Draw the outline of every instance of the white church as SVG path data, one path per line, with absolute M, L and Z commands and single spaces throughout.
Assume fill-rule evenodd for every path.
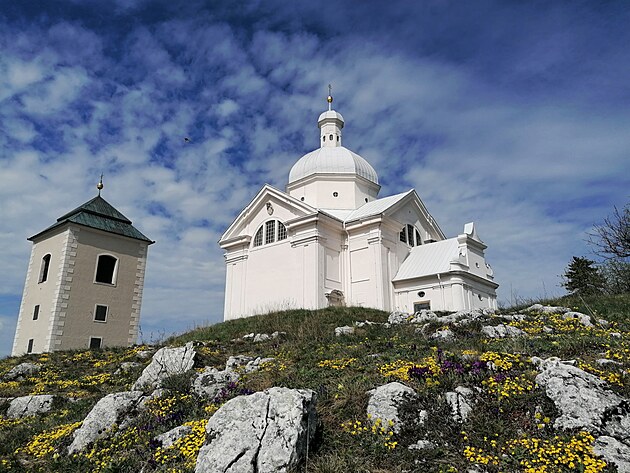
M 332 108 L 332 96 L 328 96 L 328 110 L 319 116 L 320 147 L 300 158 L 291 169 L 285 192 L 266 184 L 223 234 L 218 244 L 225 250 L 226 282 L 224 321 L 270 311 L 294 308 L 318 309 L 333 305 L 359 306 L 411 313 L 424 309 L 453 311 L 476 308 L 496 308 L 496 288 L 491 267 L 485 262 L 484 251 L 487 247 L 479 237 L 473 223 L 465 224 L 461 234 L 448 240 L 413 188 L 401 194 L 378 198 L 380 187 L 376 171 L 364 158 L 342 146 L 343 116 Z

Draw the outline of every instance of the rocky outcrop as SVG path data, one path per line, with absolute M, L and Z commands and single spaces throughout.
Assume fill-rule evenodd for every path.
M 481 332 L 485 337 L 490 338 L 507 338 L 524 336 L 528 335 L 524 331 L 516 327 L 508 325 L 501 324 L 496 326 L 482 326 Z
M 234 383 L 238 381 L 239 377 L 238 373 L 230 369 L 219 371 L 218 369 L 210 367 L 206 367 L 205 370 L 194 379 L 192 386 L 193 391 L 200 397 L 212 400 L 224 389 L 231 383 Z
M 615 465 L 618 473 L 630 473 L 630 446 L 610 436 L 600 436 L 593 442 L 593 449 L 594 453 L 601 456 L 611 463 Z
M 6 414 L 8 418 L 14 418 L 12 419 L 27 417 L 48 412 L 51 410 L 54 396 L 50 395 L 34 395 L 30 396 L 26 396 L 14 398 L 9 404 L 9 407 Z
M 17 365 L 5 374 L 2 378 L 5 381 L 18 381 L 34 375 L 41 370 L 41 365 L 37 364 L 29 363 L 25 362 Z
M 159 442 L 163 448 L 167 448 L 171 446 L 178 440 L 188 435 L 192 432 L 192 427 L 185 425 L 181 425 L 170 430 L 154 438 Z
M 547 396 L 551 398 L 561 414 L 554 423 L 554 428 L 565 429 L 583 429 L 598 436 L 593 449 L 607 461 L 616 465 L 619 472 L 630 472 L 630 403 L 613 392 L 609 390 L 606 382 L 572 365 L 564 363 L 557 359 L 541 360 L 537 359 L 538 365 L 544 369 L 536 378 L 536 383 L 545 388 Z
M 541 304 L 534 304 L 526 309 L 526 311 L 545 314 L 562 314 L 572 311 L 568 308 L 559 306 L 544 306 Z
M 336 327 L 334 333 L 335 331 L 335 336 L 338 337 L 346 335 L 353 335 L 355 330 L 354 327 L 348 326 L 342 326 L 340 327 Z
M 449 329 L 445 329 L 443 330 L 439 330 L 432 334 L 431 337 L 432 339 L 446 341 L 451 341 L 455 340 L 455 334 Z
M 449 392 L 445 393 L 445 398 L 451 409 L 451 412 L 454 420 L 461 423 L 465 422 L 473 408 L 472 405 L 473 391 L 469 388 L 462 386 L 458 386 L 454 392 Z
M 401 418 L 401 409 L 405 403 L 412 401 L 418 396 L 413 389 L 398 382 L 392 382 L 369 391 L 366 393 L 370 396 L 367 408 L 367 414 L 373 424 L 379 419 L 384 427 L 391 425 L 392 430 L 396 433 L 400 432 L 403 425 Z M 418 415 L 417 421 L 422 423 L 427 415 L 425 411 L 421 411 Z
M 584 429 L 591 432 L 600 433 L 605 427 L 606 413 L 616 409 L 624 400 L 607 388 L 607 383 L 599 378 L 576 367 L 556 360 L 543 364 L 544 370 L 536 378 L 536 383 L 545 389 L 547 396 L 552 399 L 561 414 L 554 423 L 554 427 L 561 429 Z
M 82 450 L 90 443 L 95 441 L 108 435 L 113 425 L 132 413 L 136 409 L 140 408 L 143 395 L 141 391 L 132 391 L 128 392 L 121 392 L 107 395 L 98 401 L 84 420 L 80 428 L 75 431 L 73 435 L 73 441 L 67 451 L 72 454 Z
M 577 319 L 583 325 L 588 327 L 592 327 L 594 325 L 593 324 L 589 315 L 578 312 L 569 311 L 571 312 L 567 312 L 562 315 L 563 319 L 567 320 L 568 319 Z
M 162 348 L 155 353 L 150 364 L 144 369 L 140 377 L 133 385 L 132 390 L 149 390 L 159 388 L 164 380 L 170 376 L 185 373 L 193 368 L 196 354 L 192 342 L 188 342 L 184 347 L 169 348 L 169 347 Z
M 275 358 L 269 357 L 266 358 L 258 357 L 255 358 L 242 355 L 236 356 L 230 356 L 227 361 L 225 369 L 245 373 L 249 373 L 258 370 L 262 364 L 274 361 Z
M 283 473 L 295 467 L 300 461 L 307 450 L 316 428 L 316 419 L 315 408 L 316 396 L 313 391 L 275 387 L 268 390 L 247 396 L 240 396 L 229 401 L 216 412 L 209 420 L 206 428 L 207 436 L 206 444 L 202 447 L 197 458 L 195 473 Z

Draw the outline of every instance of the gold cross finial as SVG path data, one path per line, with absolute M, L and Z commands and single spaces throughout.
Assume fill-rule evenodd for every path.
M 332 85 L 330 84 L 329 83 L 328 88 L 329 93 L 327 99 L 328 105 L 328 109 L 330 112 L 332 105 L 333 100 L 332 93 Z

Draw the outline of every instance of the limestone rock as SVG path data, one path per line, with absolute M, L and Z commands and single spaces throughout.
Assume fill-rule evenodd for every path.
M 428 440 L 418 440 L 416 443 L 409 445 L 408 449 L 411 450 L 418 450 L 431 449 L 435 448 L 435 444 L 432 442 Z
M 126 373 L 132 370 L 141 366 L 141 364 L 137 362 L 122 362 L 119 367 L 114 374 L 118 375 L 119 374 Z
M 343 326 L 341 327 L 336 327 L 335 330 L 335 336 L 337 337 L 345 335 L 353 335 L 355 330 L 354 327 L 347 326 Z
M 593 324 L 589 315 L 578 312 L 576 312 L 570 311 L 570 312 L 563 313 L 562 318 L 566 320 L 569 319 L 578 319 L 582 325 L 589 327 L 593 327 Z
M 525 309 L 530 312 L 535 312 L 545 314 L 563 314 L 571 311 L 569 308 L 557 306 L 544 306 L 541 304 L 535 304 Z
M 482 326 L 481 332 L 488 338 L 499 338 L 518 337 L 528 335 L 524 331 L 516 327 L 508 325 L 501 324 L 496 326 Z
M 616 466 L 618 473 L 630 473 L 630 446 L 610 436 L 600 436 L 593 442 L 593 449 L 594 453 L 603 457 L 608 462 Z
M 602 358 L 603 359 L 598 359 L 595 361 L 598 365 L 603 366 L 623 366 L 623 363 L 620 362 L 615 360 L 608 359 Z
M 269 340 L 272 337 L 269 335 L 264 333 L 262 334 L 256 334 L 253 340 L 255 344 L 256 343 L 257 343 Z
M 607 383 L 593 375 L 571 365 L 565 364 L 554 358 L 541 364 L 545 370 L 536 377 L 536 383 L 544 388 L 548 397 L 552 399 L 561 414 L 554 423 L 554 428 L 565 429 L 583 429 L 596 433 L 605 433 L 607 429 L 605 423 L 611 421 L 611 413 L 621 409 L 623 399 L 613 392 L 607 389 Z M 623 414 L 623 408 L 619 414 L 621 418 L 617 423 L 629 425 L 628 413 Z
M 445 394 L 447 403 L 450 405 L 453 419 L 461 423 L 466 421 L 468 416 L 472 410 L 472 401 L 473 391 L 467 387 L 459 386 L 452 392 L 448 392 Z
M 209 420 L 206 428 L 207 434 L 207 443 L 201 449 L 197 459 L 195 473 L 283 473 L 293 468 L 300 462 L 315 432 L 316 424 L 315 402 L 317 397 L 313 391 L 276 387 L 248 396 L 239 396 L 227 402 Z
M 424 309 L 415 313 L 411 321 L 413 323 L 417 324 L 430 322 L 434 321 L 438 319 L 437 315 L 433 312 L 429 310 Z
M 201 397 L 212 400 L 225 388 L 231 383 L 238 381 L 239 376 L 235 371 L 228 369 L 220 371 L 212 367 L 206 367 L 205 370 L 194 379 L 192 386 L 194 392 Z
M 141 406 L 141 402 L 143 397 L 143 393 L 139 391 L 130 391 L 110 394 L 99 400 L 84 420 L 80 428 L 75 431 L 73 435 L 73 441 L 68 448 L 68 452 L 72 454 L 82 450 L 90 443 L 107 435 L 112 426 Z
M 409 315 L 406 313 L 397 311 L 393 311 L 388 317 L 388 323 L 393 325 L 407 323 L 409 319 Z
M 273 361 L 276 359 L 272 357 L 263 358 L 259 357 L 254 358 L 242 355 L 238 355 L 236 356 L 230 356 L 226 363 L 226 370 L 238 371 L 248 373 L 255 371 L 259 369 L 261 364 Z
M 21 380 L 32 376 L 37 373 L 41 370 L 41 365 L 37 364 L 29 363 L 25 362 L 17 365 L 5 374 L 2 379 L 8 381 Z
M 193 342 L 189 342 L 185 346 L 173 348 L 166 347 L 162 348 L 155 353 L 151 362 L 143 371 L 140 377 L 133 385 L 132 390 L 138 390 L 155 388 L 160 387 L 162 382 L 169 376 L 185 373 L 193 368 L 196 354 L 193 346 Z
M 154 438 L 161 443 L 162 447 L 166 448 L 171 446 L 178 440 L 188 435 L 192 432 L 192 427 L 185 425 L 181 425 L 170 430 Z
M 387 428 L 391 420 L 392 430 L 396 433 L 400 432 L 402 425 L 399 410 L 405 402 L 415 399 L 417 395 L 413 389 L 398 382 L 392 382 L 367 392 L 370 397 L 367 408 L 367 414 L 373 424 L 380 419 L 383 426 Z M 422 411 L 419 415 L 418 421 L 423 422 L 426 416 L 426 412 Z
M 7 411 L 6 417 L 16 419 L 31 416 L 48 412 L 51 410 L 54 396 L 50 395 L 29 395 L 31 396 L 26 396 L 14 398 L 9 404 L 9 407 Z
M 446 341 L 452 341 L 456 338 L 455 337 L 454 333 L 450 330 L 448 329 L 444 329 L 446 330 L 440 330 L 431 335 L 431 338 Z

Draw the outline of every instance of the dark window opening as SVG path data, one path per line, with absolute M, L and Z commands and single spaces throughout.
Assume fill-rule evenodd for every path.
M 33 313 L 33 320 L 38 320 L 39 317 L 40 305 L 35 305 Z
M 339 193 L 338 195 L 338 192 L 333 192 L 333 197 L 338 197 Z
M 108 284 L 114 284 L 114 277 L 116 266 L 117 260 L 115 257 L 108 255 L 101 255 L 98 257 L 96 277 L 96 282 Z
M 47 281 L 50 264 L 51 256 L 49 253 L 42 258 L 42 264 L 40 274 L 39 282 L 41 283 Z
M 90 337 L 89 344 L 89 349 L 100 349 L 102 345 L 102 338 L 98 337 Z
M 108 307 L 104 305 L 96 305 L 94 317 L 94 321 L 102 322 L 106 322 L 107 317 Z
M 32 353 L 33 351 L 33 349 L 34 339 L 30 339 L 28 340 L 27 353 Z
M 399 237 L 401 242 L 406 243 L 407 243 L 406 230 L 406 229 L 404 226 L 400 233 L 400 235 Z
M 417 302 L 413 304 L 414 312 L 418 312 L 422 310 L 430 310 L 430 301 L 426 301 L 422 302 Z

